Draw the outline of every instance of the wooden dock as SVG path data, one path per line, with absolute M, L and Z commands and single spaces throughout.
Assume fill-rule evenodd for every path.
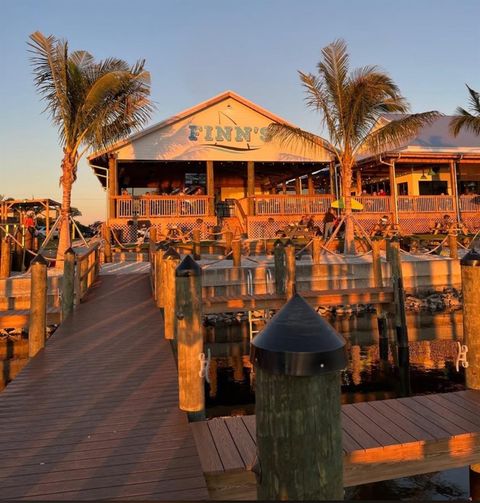
M 480 462 L 480 392 L 473 391 L 456 392 L 351 404 L 342 406 L 342 414 L 345 486 L 350 486 L 454 468 Z M 251 470 L 256 454 L 255 416 L 239 416 L 214 419 L 190 425 L 194 435 L 211 498 L 217 500 L 229 499 L 246 500 L 256 500 L 256 488 L 255 475 Z
M 169 500 L 208 499 L 208 494 L 194 440 L 185 414 L 178 409 L 177 372 L 170 344 L 163 339 L 161 314 L 152 302 L 148 274 L 113 274 L 100 277 L 85 300 L 49 339 L 46 349 L 38 354 L 0 395 L 0 447 L 2 454 L 0 465 L 0 494 L 2 499 L 51 500 L 84 500 L 113 499 Z

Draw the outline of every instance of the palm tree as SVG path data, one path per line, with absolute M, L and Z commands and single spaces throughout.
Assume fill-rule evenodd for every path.
M 480 93 L 472 89 L 467 84 L 467 88 L 469 93 L 469 106 L 470 112 L 459 106 L 456 110 L 456 114 L 450 122 L 450 130 L 456 137 L 462 129 L 469 130 L 477 135 L 480 135 Z
M 308 146 L 326 149 L 339 164 L 342 181 L 342 191 L 344 199 L 345 233 L 345 253 L 351 254 L 355 253 L 351 198 L 352 172 L 356 157 L 360 153 L 380 154 L 386 147 L 393 148 L 398 146 L 405 140 L 415 135 L 421 127 L 432 122 L 441 114 L 435 111 L 408 115 L 409 105 L 392 79 L 376 66 L 368 66 L 350 71 L 349 66 L 349 57 L 345 40 L 336 40 L 322 50 L 322 59 L 317 66 L 317 74 L 299 72 L 301 81 L 306 91 L 306 105 L 321 114 L 321 124 L 328 134 L 329 140 L 322 140 L 317 136 L 301 129 L 282 124 L 270 124 L 268 139 L 276 137 L 280 142 L 304 147 Z M 389 121 L 381 121 L 382 115 L 388 113 L 403 114 Z
M 69 221 L 71 212 L 71 196 L 72 186 L 76 179 L 77 166 L 82 156 L 91 148 L 95 149 L 104 147 L 126 136 L 143 125 L 149 118 L 153 108 L 150 101 L 150 74 L 144 68 L 144 60 L 138 61 L 131 67 L 122 59 L 110 58 L 96 62 L 91 54 L 85 51 L 68 52 L 68 43 L 51 36 L 46 36 L 39 32 L 35 32 L 30 37 L 29 44 L 36 88 L 46 103 L 45 111 L 48 112 L 54 125 L 58 127 L 60 142 L 63 148 L 60 183 L 63 191 L 59 243 L 57 253 L 57 263 L 63 259 L 64 252 L 70 245 Z

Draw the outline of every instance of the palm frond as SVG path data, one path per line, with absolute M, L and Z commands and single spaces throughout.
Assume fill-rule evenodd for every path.
M 469 104 L 470 112 L 459 106 L 455 111 L 455 115 L 450 122 L 450 130 L 454 136 L 458 135 L 462 129 L 472 132 L 477 135 L 480 135 L 480 93 L 474 90 L 467 85 L 467 87 L 469 94 Z
M 428 112 L 413 114 L 388 122 L 387 124 L 372 132 L 366 137 L 364 142 L 359 147 L 360 152 L 373 154 L 379 154 L 388 149 L 392 149 L 400 147 L 406 141 L 414 137 L 422 127 L 430 124 L 443 115 L 437 111 L 430 111 Z
M 266 141 L 278 141 L 282 146 L 289 147 L 300 152 L 304 152 L 308 149 L 323 154 L 325 150 L 334 156 L 337 155 L 337 151 L 333 145 L 325 140 L 316 135 L 306 131 L 300 128 L 280 123 L 272 123 L 267 127 Z

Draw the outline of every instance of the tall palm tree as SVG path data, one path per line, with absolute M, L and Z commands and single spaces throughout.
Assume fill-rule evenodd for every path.
M 63 148 L 60 183 L 63 191 L 61 214 L 60 235 L 56 262 L 62 261 L 64 252 L 70 245 L 69 219 L 71 212 L 71 196 L 72 186 L 76 179 L 77 167 L 80 159 L 91 148 L 95 149 L 104 147 L 126 136 L 143 125 L 150 117 L 153 108 L 149 99 L 150 91 L 150 74 L 144 68 L 144 60 L 138 61 L 131 67 L 122 59 L 110 58 L 96 62 L 91 54 L 85 51 L 69 52 L 67 42 L 35 31 L 30 37 L 29 48 L 37 90 L 46 104 L 44 111 L 48 112 L 54 125 L 58 128 L 60 142 Z
M 324 141 L 318 137 L 301 129 L 282 124 L 270 124 L 268 138 L 276 137 L 280 142 L 304 147 L 308 146 L 326 149 L 339 164 L 342 181 L 342 191 L 344 199 L 345 231 L 345 254 L 355 254 L 351 198 L 352 172 L 356 157 L 360 153 L 380 154 L 386 147 L 393 148 L 398 146 L 407 139 L 415 135 L 421 127 L 433 121 L 441 114 L 435 111 L 406 115 L 409 111 L 409 105 L 397 86 L 388 75 L 375 66 L 367 66 L 350 71 L 346 41 L 336 40 L 322 50 L 322 59 L 317 66 L 317 74 L 299 72 L 301 81 L 306 91 L 306 105 L 321 114 L 321 126 L 326 129 L 329 139 Z M 380 120 L 384 113 L 402 114 L 393 120 L 387 121 Z
M 462 129 L 471 131 L 477 135 L 480 135 L 480 93 L 474 90 L 467 85 L 467 87 L 469 94 L 469 106 L 470 112 L 461 107 L 456 108 L 456 114 L 450 122 L 450 130 L 456 137 Z

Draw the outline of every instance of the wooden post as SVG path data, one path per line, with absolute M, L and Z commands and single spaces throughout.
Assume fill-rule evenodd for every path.
M 152 257 L 156 250 L 157 233 L 157 229 L 155 225 L 152 225 L 149 229 L 149 256 Z
M 28 333 L 29 351 L 29 357 L 34 357 L 39 351 L 45 347 L 46 336 L 47 292 L 47 263 L 42 255 L 37 255 L 31 264 L 31 285 L 29 329 Z
M 400 250 L 400 245 L 397 239 L 392 239 L 390 244 L 391 250 L 391 261 L 392 281 L 394 293 L 395 311 L 395 320 L 399 368 L 400 376 L 401 394 L 405 396 L 410 394 L 409 367 L 409 356 L 408 333 L 405 304 L 405 292 L 403 286 L 403 277 L 401 265 Z
M 383 362 L 388 361 L 388 329 L 387 314 L 383 309 L 381 304 L 377 304 L 376 306 L 378 332 L 379 334 L 379 346 L 380 358 Z M 377 288 L 383 288 L 383 279 L 381 261 L 381 247 L 382 239 L 374 239 L 372 242 L 372 262 L 374 285 Z
M 463 299 L 463 343 L 468 349 L 467 356 L 468 366 L 465 370 L 466 380 L 466 385 L 467 389 L 480 390 L 480 297 L 479 293 L 480 277 L 480 254 L 474 250 L 470 250 L 460 261 L 461 267 L 461 272 Z
M 177 251 L 173 248 L 169 247 L 163 256 L 162 263 L 162 275 L 163 279 L 162 286 L 164 293 L 163 297 L 164 301 L 164 337 L 167 339 L 175 339 L 175 329 L 176 317 L 175 312 L 176 292 L 175 277 L 176 269 L 180 262 L 181 258 Z
M 226 255 L 232 251 L 233 232 L 231 231 L 225 231 L 224 236 L 225 234 L 225 255 Z
M 112 261 L 112 257 L 111 236 L 111 230 L 109 226 L 105 223 L 103 224 L 104 244 L 104 263 L 111 263 Z
M 360 169 L 357 169 L 356 174 L 356 194 L 357 196 L 361 196 L 362 194 L 362 177 Z
M 215 216 L 215 201 L 214 176 L 214 172 L 213 161 L 207 159 L 206 164 L 206 186 L 207 196 L 209 196 L 208 205 L 208 216 Z
M 76 258 L 74 250 L 70 247 L 65 252 L 64 259 L 62 283 L 62 322 L 73 312 L 75 295 L 75 258 Z
M 247 206 L 248 212 L 248 216 L 253 216 L 255 212 L 255 203 L 254 199 L 255 193 L 255 169 L 253 161 L 247 161 L 247 188 L 248 208 Z
M 456 161 L 450 160 L 450 167 L 451 189 L 451 193 L 453 201 L 453 206 L 455 214 L 456 221 L 459 222 L 461 221 L 461 217 L 458 202 L 458 193 Z
M 193 256 L 194 260 L 200 260 L 201 258 L 201 230 L 200 228 L 196 228 L 192 230 L 193 252 Z
M 33 251 L 34 243 L 33 245 L 33 240 L 34 236 L 32 230 L 29 228 L 25 228 L 25 236 L 24 245 L 25 249 L 24 260 L 24 265 L 25 269 L 29 268 L 34 256 L 29 252 L 28 253 L 28 249 Z
M 296 266 L 295 247 L 292 243 L 285 245 L 286 270 L 285 287 L 285 292 L 288 300 L 292 298 L 296 292 Z
M 308 195 L 312 196 L 315 195 L 315 190 L 313 176 L 312 174 L 308 174 L 307 179 L 307 181 Z
M 241 256 L 242 244 L 240 240 L 234 240 L 233 242 L 232 240 L 233 261 L 233 266 L 236 267 L 241 267 Z
M 164 296 L 165 292 L 164 287 L 162 280 L 163 266 L 163 255 L 165 251 L 165 247 L 159 245 L 156 250 L 154 258 L 155 262 L 155 276 L 154 280 L 155 288 L 155 295 L 156 305 L 159 309 L 164 307 Z
M 13 262 L 13 270 L 17 271 L 21 271 L 23 268 L 23 250 L 22 246 L 23 240 L 23 234 L 22 227 L 19 225 L 14 233 L 15 237 L 14 251 Z
M 50 210 L 49 199 L 47 199 L 46 203 L 45 216 L 46 230 L 45 228 L 46 236 L 48 236 L 50 229 Z
M 448 239 L 450 254 L 450 258 L 454 259 L 458 259 L 458 245 L 456 232 L 454 230 L 450 230 L 449 232 Z
M 320 264 L 321 260 L 322 244 L 322 238 L 315 236 L 312 241 L 312 260 L 313 264 Z
M 118 194 L 117 181 L 117 159 L 115 154 L 110 154 L 108 158 L 108 193 L 109 201 L 107 219 L 107 223 L 110 224 L 110 220 L 116 218 L 116 201 L 115 196 L 119 195 Z
M 389 170 L 390 186 L 392 210 L 394 218 L 393 221 L 395 224 L 399 224 L 397 198 L 397 187 L 395 175 L 395 163 L 393 159 L 389 165 Z
M 275 290 L 276 294 L 281 295 L 285 295 L 285 285 L 286 269 L 285 246 L 281 240 L 277 240 L 274 245 L 274 263 L 275 285 Z
M 343 485 L 343 462 L 340 389 L 341 385 L 340 371 L 346 367 L 345 342 L 328 323 L 321 318 L 299 295 L 295 295 L 254 339 L 251 348 L 251 362 L 255 365 L 256 379 L 256 428 L 258 463 L 253 469 L 257 476 L 257 500 L 342 500 L 344 492 Z M 299 336 L 292 347 L 292 333 Z
M 295 180 L 295 191 L 296 195 L 301 195 L 302 193 L 302 183 L 300 178 L 298 177 L 296 177 Z
M 0 274 L 0 278 L 4 279 L 9 277 L 11 272 L 11 241 L 9 237 L 5 236 L 1 242 L 1 253 Z
M 282 194 L 285 195 L 287 194 L 287 186 L 286 182 L 282 182 L 281 186 L 282 188 Z
M 176 306 L 175 311 L 177 319 L 176 324 L 176 333 L 178 358 L 179 404 L 180 409 L 187 412 L 190 421 L 205 420 L 204 371 L 200 376 L 200 358 L 203 353 L 203 333 L 201 308 L 202 304 L 202 292 L 201 269 L 189 254 L 187 255 L 176 269 Z

